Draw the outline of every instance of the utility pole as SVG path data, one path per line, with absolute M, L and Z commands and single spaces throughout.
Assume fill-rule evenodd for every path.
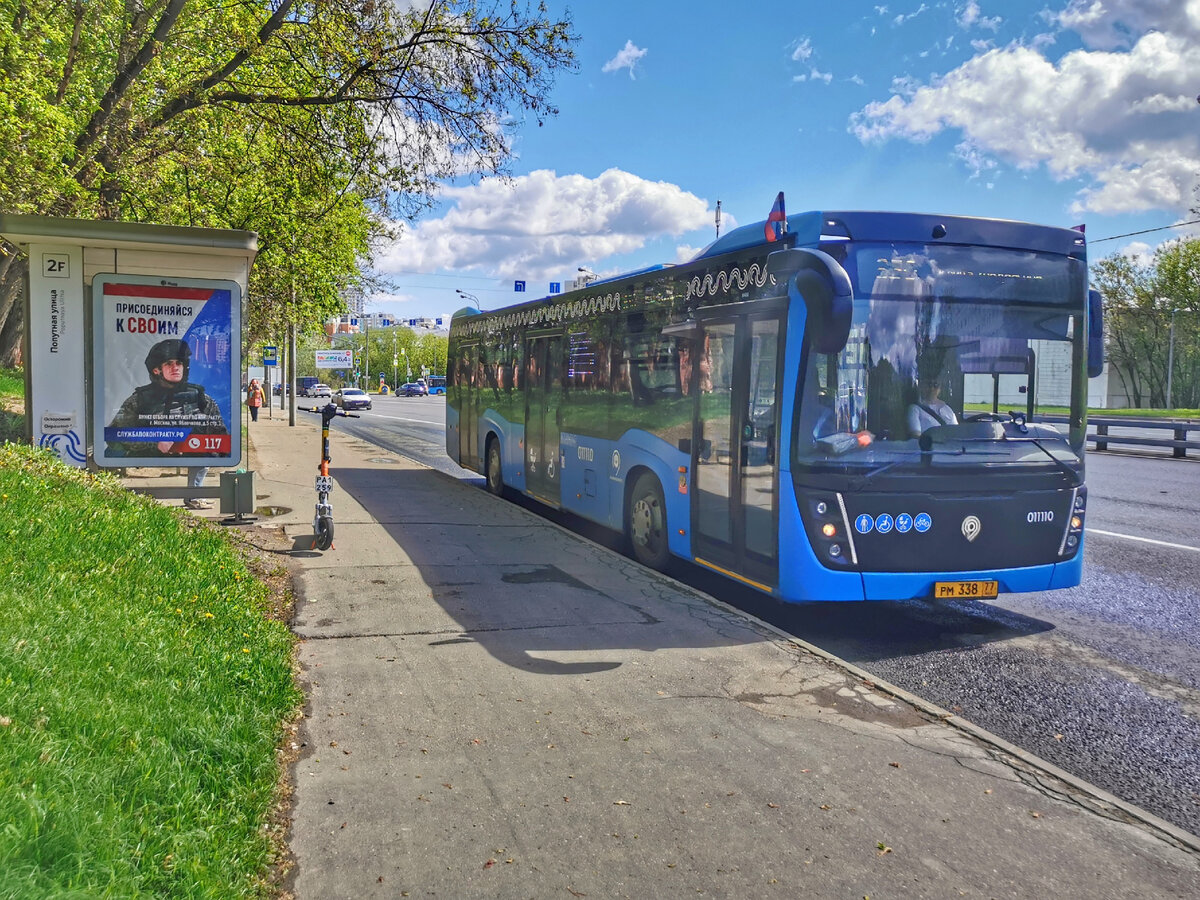
M 718 239 L 720 235 L 721 219 L 721 201 L 718 199 L 716 206 L 715 218 L 716 232 L 716 236 Z

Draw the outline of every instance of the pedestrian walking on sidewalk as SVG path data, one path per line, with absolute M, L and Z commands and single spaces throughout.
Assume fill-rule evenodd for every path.
M 250 410 L 251 418 L 253 422 L 257 422 L 259 409 L 265 404 L 265 395 L 257 379 L 252 379 L 247 390 L 247 398 L 246 403 Z

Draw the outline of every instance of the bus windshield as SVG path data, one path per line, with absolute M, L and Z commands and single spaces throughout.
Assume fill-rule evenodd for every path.
M 1081 375 L 1087 266 L 1081 261 L 1047 253 L 966 246 L 850 242 L 825 248 L 841 260 L 850 276 L 854 292 L 854 311 L 848 344 L 837 354 L 806 353 L 796 417 L 793 461 L 799 472 L 838 470 L 884 472 L 896 475 L 1028 466 L 1056 473 L 1082 466 L 1084 432 L 1028 423 L 1036 407 L 1054 406 L 1080 412 L 1085 401 L 1086 379 Z

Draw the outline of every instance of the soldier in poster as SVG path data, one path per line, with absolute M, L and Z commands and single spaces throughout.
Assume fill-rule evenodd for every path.
M 200 437 L 206 435 L 228 436 L 229 432 L 216 401 L 207 394 L 203 386 L 188 381 L 192 353 L 187 342 L 177 339 L 166 339 L 151 346 L 144 362 L 151 382 L 137 388 L 125 400 L 108 426 L 127 439 L 107 442 L 108 456 L 139 457 L 186 455 L 190 457 L 227 455 L 227 442 Z

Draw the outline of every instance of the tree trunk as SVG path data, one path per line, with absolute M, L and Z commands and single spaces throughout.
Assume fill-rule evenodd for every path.
M 24 304 L 22 300 L 27 262 L 12 245 L 6 244 L 2 249 L 6 254 L 0 258 L 0 367 L 16 368 L 24 364 L 21 353 L 24 324 Z

